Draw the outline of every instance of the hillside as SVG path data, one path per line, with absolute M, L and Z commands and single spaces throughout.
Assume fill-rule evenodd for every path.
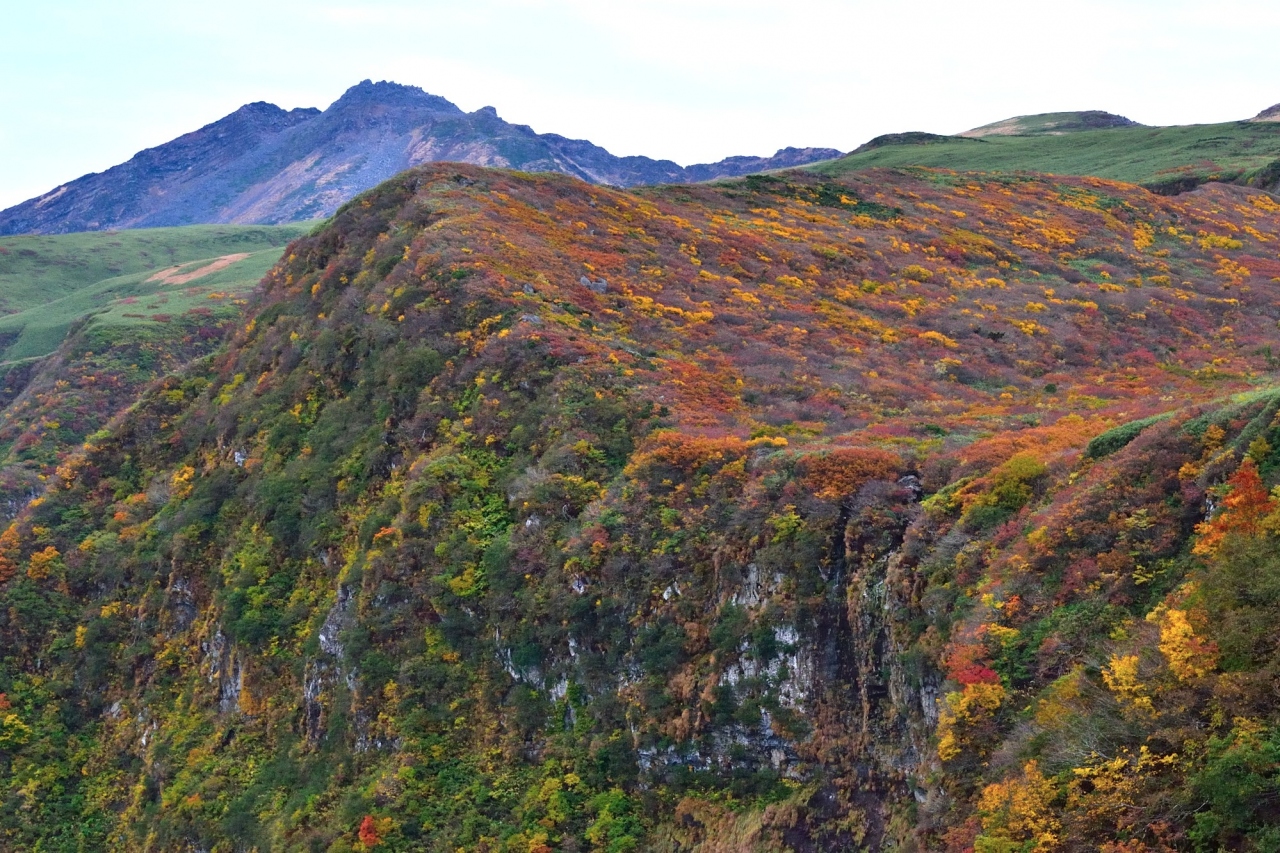
M 350 89 L 326 110 L 300 109 L 289 111 L 261 102 L 246 105 L 225 118 L 168 143 L 139 153 L 130 161 L 97 174 L 86 175 L 0 213 L 0 234 L 58 233 L 212 223 L 283 223 L 323 218 L 353 196 L 410 167 L 436 160 L 569 174 L 590 182 L 618 186 L 699 181 L 801 165 L 840 156 L 834 149 L 786 148 L 769 157 L 731 157 L 716 163 L 681 167 L 673 162 L 638 156 L 618 157 L 589 142 L 534 131 L 502 120 L 491 106 L 467 114 L 450 102 L 414 87 L 366 80 Z
M 1134 183 L 1165 194 L 1182 192 L 1213 180 L 1276 191 L 1280 186 L 1280 124 L 1256 120 L 1209 125 L 1145 127 L 1105 113 L 1069 113 L 1015 118 L 969 131 L 956 137 L 904 133 L 882 139 L 891 144 L 866 146 L 845 157 L 810 167 L 822 174 L 837 176 L 874 168 L 919 166 L 954 170 L 1008 173 L 1031 172 L 1082 176 L 1089 175 Z M 1096 124 L 1112 125 L 1092 130 Z
M 286 244 L 309 230 L 307 225 L 257 227 L 211 226 L 46 236 L 8 237 L 0 241 L 0 365 L 47 354 L 56 348 L 70 326 L 122 299 L 150 296 L 166 305 L 178 289 L 169 281 L 180 276 L 166 274 L 172 267 L 189 274 L 225 257 L 218 265 L 235 266 L 234 273 L 219 274 L 239 296 L 253 285 L 277 259 Z
M 983 138 L 991 136 L 1029 136 L 1060 135 L 1087 130 L 1095 130 L 1122 127 L 1141 127 L 1138 123 L 1124 117 L 1102 111 L 1077 111 L 1020 116 L 989 124 L 963 132 L 958 136 L 973 138 Z
M 1276 744 L 1276 512 L 1266 491 L 1280 476 L 1280 363 L 1272 349 L 1280 314 L 1280 206 L 1267 194 L 1219 183 L 1170 199 L 1097 178 L 967 176 L 929 170 L 766 176 L 719 184 L 620 191 L 558 177 L 443 165 L 408 171 L 348 204 L 324 228 L 293 243 L 220 351 L 157 384 L 59 471 L 0 538 L 0 839 L 11 850 L 767 850 L 1266 850 L 1276 836 Z
M 194 226 L 189 228 L 9 238 L 0 241 L 0 304 L 7 313 L 0 316 L 0 516 L 9 518 L 43 489 L 42 481 L 90 435 L 135 401 L 142 387 L 216 347 L 228 325 L 239 319 L 248 296 L 266 271 L 279 260 L 285 244 L 307 232 L 308 226 Z
M 1262 111 L 1250 121 L 1259 122 L 1273 122 L 1280 121 L 1280 104 L 1276 104 Z

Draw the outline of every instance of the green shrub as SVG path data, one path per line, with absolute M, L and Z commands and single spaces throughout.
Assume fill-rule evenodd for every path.
M 1168 418 L 1170 414 L 1162 414 L 1126 423 L 1107 431 L 1097 436 L 1088 443 L 1085 452 L 1085 458 L 1091 460 L 1100 459 L 1118 451 L 1126 446 L 1139 436 L 1143 431 L 1152 425 Z

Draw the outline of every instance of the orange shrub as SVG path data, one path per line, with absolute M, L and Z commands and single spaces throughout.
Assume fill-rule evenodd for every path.
M 806 457 L 800 462 L 804 485 L 820 499 L 833 500 L 850 495 L 866 482 L 879 479 L 895 479 L 902 465 L 901 459 L 890 452 L 872 449 L 851 448 L 836 450 L 826 454 Z

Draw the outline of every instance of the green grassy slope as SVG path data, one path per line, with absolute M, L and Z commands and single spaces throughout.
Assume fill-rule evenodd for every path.
M 1141 125 L 1124 117 L 1101 111 L 1073 111 L 1019 116 L 985 125 L 965 132 L 962 136 L 975 137 L 985 137 L 993 135 L 1060 135 L 1065 133 L 1121 127 L 1136 127 Z
M 2 361 L 8 362 L 47 355 L 57 348 L 73 324 L 92 314 L 98 322 L 117 324 L 155 324 L 165 317 L 180 314 L 214 300 L 238 298 L 252 289 L 281 254 L 278 247 L 255 252 L 225 268 L 183 284 L 174 284 L 150 280 L 155 273 L 147 271 L 97 281 L 58 299 L 0 318 L 0 342 L 12 341 L 3 351 Z M 202 259 L 184 266 L 183 270 L 197 270 L 213 259 Z
M 1268 187 L 1280 181 L 1280 125 L 1274 123 L 1233 122 L 1224 124 L 1163 127 L 1127 127 L 1080 131 L 1058 135 L 1014 136 L 987 136 L 979 140 L 960 138 L 917 144 L 883 146 L 810 167 L 819 173 L 836 176 L 878 167 L 926 166 L 964 171 L 1007 172 L 1031 171 L 1067 175 L 1089 175 L 1126 181 L 1163 191 L 1185 189 L 1212 179 Z
M 11 361 L 47 355 L 55 349 L 75 322 L 99 311 L 104 322 L 150 322 L 153 315 L 170 315 L 188 310 L 211 293 L 224 292 L 230 296 L 251 289 L 273 263 L 287 242 L 305 233 L 312 226 L 305 224 L 286 226 L 206 226 L 45 236 L 10 237 L 0 241 L 0 313 L 9 314 L 0 318 L 0 361 Z M 181 264 L 183 273 L 196 270 L 219 257 L 232 254 L 249 255 L 218 271 L 181 285 L 150 280 L 157 272 Z

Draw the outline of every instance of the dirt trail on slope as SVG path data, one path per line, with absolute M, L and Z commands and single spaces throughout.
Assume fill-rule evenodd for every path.
M 232 264 L 249 257 L 249 253 L 237 253 L 219 257 L 208 264 L 197 269 L 181 273 L 182 265 L 169 268 L 158 272 L 145 280 L 149 283 L 155 282 L 178 285 L 184 284 L 226 268 Z

